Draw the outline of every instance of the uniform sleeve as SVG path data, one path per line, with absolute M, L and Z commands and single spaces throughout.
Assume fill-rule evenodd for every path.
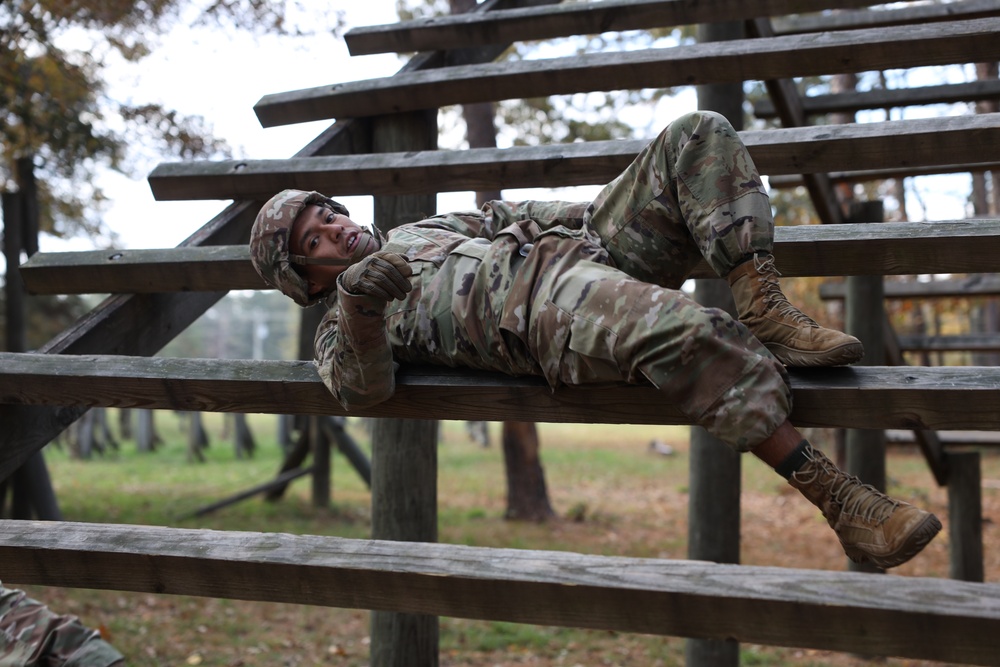
M 395 369 L 384 318 L 385 302 L 365 295 L 352 295 L 338 285 L 336 299 L 330 302 L 329 309 L 317 330 L 315 341 L 315 353 L 320 377 L 339 403 L 348 411 L 376 405 L 391 397 L 395 389 Z
M 519 202 L 509 201 L 492 201 L 486 204 L 483 209 L 487 225 L 498 231 L 508 225 L 527 220 L 533 221 L 542 232 L 558 226 L 573 230 L 581 229 L 591 202 L 540 201 L 528 200 Z
M 469 238 L 485 238 L 492 241 L 498 228 L 494 225 L 491 217 L 479 211 L 467 211 L 436 215 L 407 225 L 409 227 L 423 229 L 436 229 L 450 231 Z

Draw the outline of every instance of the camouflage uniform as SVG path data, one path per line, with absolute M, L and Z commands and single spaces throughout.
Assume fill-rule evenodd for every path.
M 702 256 L 722 277 L 754 251 L 771 252 L 773 225 L 768 197 L 747 152 L 732 127 L 717 113 L 695 112 L 673 122 L 592 202 L 490 202 L 481 211 L 439 215 L 389 231 L 383 249 L 405 255 L 413 269 L 411 293 L 388 303 L 339 288 L 326 298 L 327 313 L 316 334 L 316 353 L 321 377 L 337 399 L 348 409 L 373 405 L 390 397 L 394 390 L 394 359 L 544 376 L 551 386 L 649 380 L 690 419 L 739 450 L 749 450 L 773 432 L 790 413 L 791 401 L 785 368 L 738 322 L 720 310 L 701 307 L 678 289 Z
M 124 664 L 124 657 L 101 638 L 99 632 L 85 628 L 76 617 L 57 615 L 42 604 L 27 597 L 23 591 L 3 588 L 0 584 L 0 666 L 23 667 L 58 665 L 65 667 L 119 667 Z

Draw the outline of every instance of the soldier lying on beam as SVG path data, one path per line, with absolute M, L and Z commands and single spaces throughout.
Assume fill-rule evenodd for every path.
M 854 363 L 864 355 L 858 339 L 819 325 L 785 299 L 772 254 L 774 224 L 766 189 L 738 134 L 721 115 L 698 111 L 675 120 L 590 202 L 490 202 L 479 211 L 444 214 L 403 225 L 383 235 L 354 223 L 342 205 L 316 192 L 286 190 L 273 197 L 259 212 L 250 239 L 252 262 L 265 281 L 305 307 L 321 303 L 328 311 L 316 334 L 316 355 L 322 380 L 345 409 L 375 405 L 393 395 L 395 361 L 431 363 L 543 376 L 551 385 L 649 381 L 689 418 L 740 452 L 750 451 L 782 475 L 824 514 L 851 560 L 890 569 L 911 559 L 942 527 L 935 515 L 893 499 L 840 470 L 790 423 L 791 393 L 785 366 L 832 366 Z M 679 288 L 702 257 L 730 284 L 738 310 L 738 321 L 719 309 L 701 307 Z

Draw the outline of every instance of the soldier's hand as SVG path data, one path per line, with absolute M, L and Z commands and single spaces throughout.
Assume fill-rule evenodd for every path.
M 349 293 L 367 295 L 387 301 L 404 298 L 412 287 L 408 279 L 412 274 L 412 270 L 404 257 L 396 253 L 384 251 L 378 251 L 366 257 L 359 262 L 348 267 L 340 276 L 341 286 Z

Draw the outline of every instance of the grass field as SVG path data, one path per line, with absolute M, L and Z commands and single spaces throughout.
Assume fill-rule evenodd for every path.
M 484 448 L 469 441 L 462 423 L 444 422 L 439 452 L 439 538 L 441 542 L 617 555 L 685 558 L 687 537 L 688 431 L 681 427 L 648 427 L 540 425 L 542 453 L 551 500 L 560 518 L 545 524 L 505 522 L 505 484 L 498 423 L 489 425 L 493 444 Z M 66 520 L 368 537 L 370 498 L 366 487 L 341 456 L 334 457 L 333 507 L 321 509 L 311 506 L 308 477 L 293 483 L 281 502 L 265 502 L 259 496 L 200 518 L 180 519 L 198 508 L 273 478 L 281 462 L 273 416 L 253 416 L 250 423 L 259 447 L 253 460 L 236 460 L 232 443 L 222 439 L 222 416 L 204 416 L 212 442 L 204 463 L 188 463 L 182 425 L 174 413 L 157 412 L 157 428 L 166 443 L 155 452 L 139 454 L 133 442 L 122 442 L 119 449 L 87 461 L 71 459 L 65 450 L 51 445 L 45 454 Z M 287 666 L 368 664 L 368 613 L 363 611 L 144 594 L 24 587 L 30 594 L 60 612 L 78 614 L 87 625 L 100 628 L 133 665 Z M 638 666 L 683 665 L 683 639 L 448 619 L 441 619 L 441 665 Z M 847 561 L 821 516 L 771 471 L 751 457 L 743 457 L 742 563 L 842 571 Z M 890 493 L 931 509 L 947 522 L 946 491 L 937 487 L 917 450 L 892 449 L 889 461 Z M 995 582 L 1000 574 L 996 520 L 1000 507 L 1000 458 L 988 453 L 983 458 L 986 578 Z M 869 663 L 847 655 L 742 645 L 742 665 L 860 665 Z M 946 529 L 917 559 L 894 571 L 899 575 L 947 577 L 948 572 Z M 648 446 L 655 437 L 675 447 L 672 457 L 654 453 Z M 348 430 L 367 449 L 366 433 L 353 421 Z M 916 661 L 888 660 L 886 665 L 917 665 Z

